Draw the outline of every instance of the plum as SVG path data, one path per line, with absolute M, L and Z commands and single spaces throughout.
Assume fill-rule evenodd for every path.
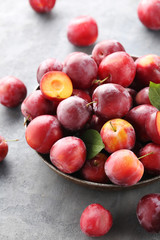
M 45 13 L 50 12 L 53 8 L 56 2 L 56 0 L 29 0 L 29 2 L 31 6 L 33 9 L 34 10 L 39 13 Z
M 156 232 L 156 233 L 160 232 L 160 194 L 158 193 L 152 193 L 144 196 L 140 199 L 137 205 L 137 209 L 136 211 L 138 220 L 140 224 L 146 231 L 151 232 Z
M 150 29 L 155 30 L 160 30 L 160 4 L 159 0 L 141 0 L 138 5 L 137 12 L 139 19 L 143 25 Z
M 103 142 L 105 146 L 106 151 L 110 153 L 117 151 L 115 150 L 124 149 L 131 149 L 134 147 L 136 139 L 135 131 L 133 127 L 130 123 L 123 119 L 120 119 L 116 118 L 108 121 L 104 124 L 100 132 L 101 137 Z
M 52 146 L 55 142 L 61 138 L 62 138 L 63 134 L 60 124 L 56 117 L 51 115 L 40 115 L 42 116 L 38 116 L 31 121 L 27 127 L 25 133 L 26 140 L 29 146 L 38 152 L 44 154 L 49 153 Z
M 141 161 L 144 166 L 145 171 L 149 173 L 150 174 L 155 175 L 159 175 L 160 173 L 160 145 L 153 143 L 149 143 L 147 144 L 139 150 L 139 157 L 141 157 Z
M 105 209 L 102 205 L 96 203 L 92 203 L 94 204 L 91 204 L 87 207 L 86 207 L 81 215 L 80 222 L 80 227 L 82 232 L 88 236 L 93 237 L 99 237 L 105 235 L 111 228 L 113 223 L 113 219 L 111 214 L 109 210 Z
M 154 112 L 157 112 L 158 110 L 158 109 L 151 105 L 147 104 L 141 104 L 143 105 L 139 105 L 133 108 L 126 114 L 125 119 L 129 122 L 131 123 L 134 128 L 136 132 L 137 140 L 139 140 L 143 142 L 146 142 L 150 140 L 150 138 L 147 133 L 146 130 L 145 126 L 145 122 L 148 116 Z
M 89 16 L 79 16 L 73 19 L 72 19 L 68 26 L 67 31 L 67 37 L 70 42 L 71 43 L 77 46 L 88 46 L 94 43 L 96 40 L 98 36 L 98 26 L 94 18 Z
M 60 102 L 57 108 L 57 117 L 59 121 L 62 125 L 65 128 L 72 131 L 77 131 L 83 128 L 88 121 L 89 121 L 91 117 L 92 109 L 91 105 L 88 106 L 88 102 L 81 98 L 76 96 L 72 96 Z
M 132 151 L 127 149 L 121 149 L 112 153 L 107 159 L 105 165 L 105 170 L 106 174 L 111 181 L 112 182 L 115 184 L 122 186 L 131 186 L 137 183 L 142 177 L 144 172 L 144 168 L 143 165 Z
M 74 88 L 82 89 L 86 89 L 90 88 L 94 79 L 97 79 L 98 69 L 97 65 L 93 58 L 87 54 L 82 52 L 75 52 L 70 54 L 67 56 L 64 62 L 63 71 L 71 78 L 73 85 Z
M 6 140 L 5 141 L 4 137 L 0 136 L 0 162 L 4 160 L 3 159 L 7 156 L 8 152 L 8 144 Z
M 94 91 L 92 97 L 93 105 L 93 109 L 95 114 L 107 119 L 118 118 L 124 117 L 128 112 L 130 109 L 132 105 L 132 98 L 126 89 L 122 86 L 118 84 L 111 83 L 107 83 L 97 87 Z
M 50 101 L 46 99 L 43 95 L 40 90 L 36 90 L 27 96 L 24 100 L 21 105 L 21 111 L 25 118 L 30 121 L 36 117 L 40 115 L 51 114 L 55 114 L 56 110 L 56 103 Z
M 135 64 L 134 61 L 131 56 L 127 53 L 123 51 L 119 51 L 110 54 L 103 59 L 100 64 L 98 70 L 98 74 L 100 79 L 105 79 L 107 76 L 108 78 L 106 82 L 110 83 L 114 83 L 122 85 L 124 87 L 128 87 L 133 81 L 135 76 L 136 70 Z
M 107 158 L 107 155 L 103 153 L 100 153 L 95 156 L 95 157 L 91 159 L 87 159 L 86 161 L 80 170 L 80 175 L 83 179 L 94 182 L 103 183 L 107 183 L 109 180 L 105 173 L 104 169 L 104 165 Z
M 21 104 L 23 100 L 24 100 L 27 94 L 27 89 L 24 83 L 19 79 L 13 76 L 7 76 L 0 79 L 0 103 L 5 106 L 10 108 L 12 107 L 16 107 Z
M 44 74 L 50 71 L 62 71 L 63 67 L 63 64 L 61 62 L 54 58 L 48 58 L 46 59 L 40 63 L 40 64 L 37 70 L 37 82 L 40 84 L 41 79 Z
M 92 51 L 92 56 L 95 61 L 96 61 L 97 65 L 101 64 L 100 63 L 105 57 L 114 52 L 121 51 L 125 51 L 125 50 L 122 44 L 116 40 L 104 40 L 96 44 Z
M 74 136 L 66 136 L 68 137 L 64 137 L 55 142 L 51 148 L 50 153 L 50 159 L 53 165 L 57 167 L 60 170 L 65 173 L 69 173 L 70 174 L 75 172 L 79 170 L 83 165 L 86 159 L 86 147 L 84 143 L 81 139 Z

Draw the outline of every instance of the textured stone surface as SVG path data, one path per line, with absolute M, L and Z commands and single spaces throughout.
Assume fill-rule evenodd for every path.
M 143 195 L 154 192 L 159 192 L 160 188 L 160 181 L 138 189 L 123 191 L 99 191 L 83 187 L 66 180 L 52 171 L 40 160 L 38 156 L 25 142 L 24 133 L 23 118 L 20 111 L 20 106 L 12 110 L 0 105 L 0 134 L 7 139 L 19 138 L 19 142 L 13 143 L 9 143 L 9 152 L 6 158 L 0 165 L 0 239 L 5 240 L 45 240 L 63 240 L 82 240 L 89 239 L 80 231 L 79 224 L 80 215 L 86 206 L 92 203 L 100 203 L 112 212 L 114 224 L 108 235 L 99 239 L 126 240 L 159 240 L 160 234 L 150 234 L 146 232 L 140 227 L 136 218 L 136 207 L 139 200 Z M 41 61 L 49 57 L 55 57 L 62 62 L 71 51 L 83 51 L 90 54 L 93 46 L 86 48 L 76 48 L 69 43 L 66 37 L 66 29 L 68 24 L 71 19 L 79 15 L 90 15 L 96 19 L 99 27 L 99 36 L 97 41 L 108 39 L 115 39 L 121 42 L 129 54 L 136 55 L 141 55 L 152 53 L 160 55 L 160 32 L 156 32 L 146 29 L 138 20 L 136 11 L 139 0 L 113 0 L 115 1 L 103 0 L 96 1 L 90 0 L 83 0 L 79 1 L 71 0 L 57 0 L 55 7 L 51 13 L 42 15 L 37 13 L 32 10 L 27 0 L 20 1 L 6 0 L 1 2 L 0 13 L 0 78 L 9 75 L 14 75 L 23 81 L 26 85 L 29 93 L 33 91 L 37 86 L 36 75 L 37 68 Z

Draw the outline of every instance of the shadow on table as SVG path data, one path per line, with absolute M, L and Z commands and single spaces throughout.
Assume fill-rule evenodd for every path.
M 6 178 L 6 175 L 7 177 L 10 173 L 10 169 L 11 169 L 8 162 L 7 163 L 7 158 L 5 159 L 1 162 L 0 163 L 0 179 L 5 178 Z

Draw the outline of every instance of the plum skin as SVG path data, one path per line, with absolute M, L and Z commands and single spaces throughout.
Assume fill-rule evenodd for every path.
M 56 2 L 56 0 L 29 0 L 29 2 L 31 6 L 33 9 L 34 10 L 39 13 L 46 13 L 51 11 L 54 6 Z
M 142 104 L 135 107 L 134 107 L 126 114 L 125 119 L 126 120 L 131 123 L 131 124 L 134 128 L 136 132 L 137 139 L 143 142 L 146 142 L 150 140 L 149 136 L 147 134 L 145 127 L 145 123 L 148 116 L 153 113 L 158 111 L 158 109 L 151 105 L 147 104 Z
M 98 67 L 96 63 L 92 57 L 87 54 L 82 52 L 74 52 L 70 54 L 69 54 L 65 60 L 63 64 L 63 72 L 64 72 L 71 78 L 73 85 L 74 88 L 83 89 L 85 90 L 90 88 L 92 84 L 93 80 L 95 80 L 97 77 L 98 71 Z
M 29 146 L 35 150 L 40 153 L 44 153 L 45 154 L 49 153 L 52 146 L 58 139 L 62 138 L 63 135 L 61 127 L 59 122 L 55 116 L 49 115 L 40 115 L 42 116 L 38 116 L 31 121 L 27 127 L 25 133 L 26 140 Z
M 116 40 L 105 40 L 103 41 L 102 41 L 96 44 L 92 51 L 92 56 L 93 58 L 96 62 L 99 67 L 100 62 L 105 58 L 103 57 L 105 57 L 110 54 L 114 52 L 121 51 L 125 51 L 125 50 L 121 43 Z
M 107 183 L 109 180 L 106 175 L 104 169 L 104 165 L 107 158 L 107 157 L 108 156 L 103 153 L 99 153 L 93 158 L 88 160 L 88 158 L 80 170 L 80 176 L 84 179 L 89 181 L 103 183 Z
M 145 123 L 145 127 L 147 134 L 152 142 L 157 144 L 160 145 L 160 123 L 159 125 L 160 117 L 160 111 L 156 111 L 158 112 L 154 112 L 147 117 Z
M 111 214 L 109 210 L 105 209 L 102 205 L 96 203 L 92 203 L 94 204 L 91 204 L 87 207 L 84 210 L 81 215 L 80 222 L 80 227 L 82 232 L 88 236 L 93 237 L 99 237 L 105 235 L 111 228 L 113 223 L 113 219 Z
M 13 76 L 7 76 L 0 79 L 0 103 L 5 106 L 10 108 L 15 107 L 17 107 L 25 98 L 27 93 L 27 89 L 25 85 L 22 81 L 17 78 Z
M 89 16 L 81 16 L 74 18 L 69 24 L 67 30 L 67 37 L 70 42 L 74 45 L 79 46 L 88 46 L 94 43 L 96 40 L 98 36 L 98 27 L 96 22 L 95 19 Z
M 116 118 L 108 121 L 104 124 L 100 132 L 101 137 L 103 142 L 105 146 L 106 151 L 110 153 L 117 151 L 115 150 L 124 149 L 131 149 L 134 147 L 136 138 L 135 133 L 135 131 L 133 127 L 130 123 L 123 119 L 120 119 Z
M 41 62 L 37 70 L 37 82 L 40 84 L 41 79 L 44 74 L 50 71 L 62 71 L 63 67 L 63 64 L 61 62 L 54 58 L 48 58 Z
M 150 104 L 151 106 L 151 103 L 149 99 L 149 87 L 144 87 L 146 88 L 143 88 L 139 91 L 137 93 L 135 97 L 135 101 L 136 105 L 146 104 Z
M 66 136 L 68 137 L 64 137 L 55 142 L 51 148 L 50 153 L 50 159 L 53 165 L 57 167 L 60 170 L 65 173 L 69 173 L 69 174 L 73 173 L 77 171 L 81 168 L 84 163 L 86 159 L 86 147 L 83 141 L 79 138 L 72 136 Z
M 50 114 L 54 114 L 56 110 L 56 105 L 52 102 L 45 98 L 44 97 L 40 90 L 36 90 L 27 96 L 24 100 L 21 105 L 21 111 L 24 116 L 25 117 L 30 121 L 34 119 L 36 117 L 40 115 Z
M 91 102 L 91 98 L 88 92 L 84 90 L 78 89 L 73 89 L 72 96 L 77 96 L 83 98 L 86 102 L 90 103 Z
M 127 53 L 123 51 L 117 51 L 119 52 L 114 52 L 105 57 L 101 62 L 98 68 L 98 72 L 99 78 L 103 80 L 104 79 L 107 77 L 109 78 L 106 81 L 106 82 L 119 84 L 123 86 L 123 87 L 127 87 L 130 86 L 134 79 L 136 73 L 136 69 L 134 61 L 132 57 Z
M 160 4 L 159 0 L 151 0 L 145 1 L 147 0 L 141 0 L 138 5 L 137 12 L 139 19 L 143 25 L 150 29 L 155 30 L 160 30 Z
M 149 154 L 149 155 L 140 159 L 142 163 L 144 166 L 145 171 L 149 173 L 150 174 L 155 175 L 159 175 L 160 173 L 160 145 L 151 142 L 149 143 L 148 143 L 143 147 L 139 150 L 139 154 L 137 154 L 141 157 L 147 154 Z
M 136 156 L 131 150 L 125 149 L 121 149 L 112 153 L 107 159 L 105 165 L 105 170 L 106 174 L 111 181 L 112 182 L 115 184 L 122 186 L 131 186 L 137 183 L 142 177 L 144 172 L 144 168 L 142 163 L 140 162 Z
M 0 136 L 0 162 L 4 160 L 3 159 L 7 156 L 8 152 L 8 145 L 4 138 L 5 137 Z
M 160 232 L 160 194 L 158 193 L 153 193 L 145 195 L 141 198 L 137 205 L 136 214 L 137 214 L 137 218 L 140 224 L 146 231 L 151 232 L 156 232 L 156 233 Z
M 65 128 L 69 130 L 74 131 L 82 129 L 89 120 L 90 120 L 91 116 L 92 108 L 89 104 L 89 106 L 87 106 L 88 102 L 87 102 L 83 99 L 77 96 L 72 96 L 60 102 L 57 108 L 57 117 L 59 121 L 62 125 Z
M 130 109 L 132 105 L 132 98 L 131 96 L 125 88 L 118 84 L 111 83 L 107 83 L 99 86 L 94 90 L 92 97 L 93 105 L 93 109 L 95 113 L 95 114 L 107 119 L 117 118 L 121 118 L 125 116 L 128 112 Z
M 160 56 L 153 54 L 149 54 L 142 56 L 136 59 L 135 62 L 136 69 L 136 73 L 134 81 L 136 85 L 137 86 L 141 89 L 145 87 L 148 87 L 150 82 L 151 81 L 155 83 L 160 83 Z
M 106 122 L 106 119 L 100 118 L 102 117 L 95 115 L 97 114 L 93 114 L 89 123 L 90 128 L 98 131 L 99 133 L 101 130 L 101 129 Z

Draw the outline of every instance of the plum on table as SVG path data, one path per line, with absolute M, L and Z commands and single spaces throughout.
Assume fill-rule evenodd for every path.
M 151 232 L 156 232 L 156 233 L 160 232 L 160 194 L 158 193 L 152 193 L 144 196 L 140 199 L 137 205 L 137 209 L 136 212 L 138 220 L 140 224 L 146 231 Z
M 73 19 L 72 19 L 67 28 L 67 37 L 70 42 L 71 43 L 77 46 L 88 46 L 94 43 L 96 40 L 98 36 L 98 27 L 97 23 L 93 17 L 89 16 L 85 15 L 87 16 L 79 16 Z

